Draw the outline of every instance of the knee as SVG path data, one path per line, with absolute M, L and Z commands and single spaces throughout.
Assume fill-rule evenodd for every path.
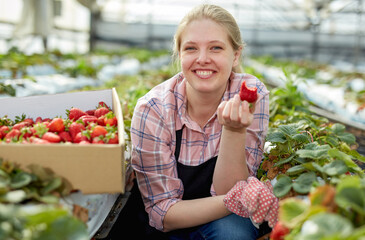
M 254 226 L 249 218 L 244 218 L 239 216 L 235 214 L 230 214 L 230 215 L 212 222 L 207 227 L 207 232 L 205 233 L 208 239 L 217 239 L 215 240 L 222 239 L 222 240 L 233 239 L 256 240 L 258 235 L 258 229 Z

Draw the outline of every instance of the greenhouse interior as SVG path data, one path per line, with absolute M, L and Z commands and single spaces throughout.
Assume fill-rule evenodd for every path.
M 136 156 L 147 150 L 131 140 L 133 135 L 170 146 L 172 163 L 181 162 L 174 155 L 176 141 L 170 135 L 170 143 L 152 134 L 161 131 L 165 133 L 176 127 L 181 120 L 168 122 L 160 115 L 162 119 L 153 120 L 156 130 L 137 129 L 133 122 L 140 121 L 147 108 L 136 104 L 139 99 L 147 99 L 148 93 L 174 79 L 184 66 L 174 62 L 174 36 L 182 19 L 194 8 L 203 4 L 216 5 L 228 11 L 237 23 L 244 46 L 240 52 L 242 73 L 234 73 L 249 81 L 251 74 L 267 88 L 267 105 L 261 97 L 263 89 L 255 86 L 261 104 L 248 105 L 245 113 L 253 117 L 253 124 L 266 106 L 267 126 L 254 131 L 245 126 L 262 144 L 256 145 L 259 158 L 259 162 L 253 171 L 243 156 L 252 178 L 245 173 L 239 183 L 245 183 L 237 204 L 251 221 L 257 233 L 253 239 L 268 240 L 365 240 L 365 0 L 258 0 L 250 1 L 228 0 L 22 0 L 0 0 L 0 239 L 19 240 L 73 239 L 167 239 L 172 236 L 166 233 L 161 237 L 143 235 L 135 229 L 128 228 L 129 215 L 138 214 L 129 209 L 134 189 L 152 187 L 145 176 Z M 184 198 L 162 192 L 163 196 L 142 197 L 149 210 L 149 223 L 153 222 L 152 230 L 162 233 L 152 216 L 159 214 L 164 217 L 171 201 L 185 202 Z M 219 134 L 219 141 L 228 148 L 226 132 L 230 131 L 229 122 L 220 120 L 220 107 L 215 104 L 214 121 L 222 129 L 208 134 Z M 264 190 L 273 198 L 265 216 L 257 221 Z M 190 143 L 200 157 L 208 153 L 198 140 Z M 253 177 L 260 185 L 248 202 L 250 181 Z M 197 226 L 195 219 L 175 229 Z M 159 102 L 162 111 L 168 110 L 168 102 Z M 214 35 L 215 31 L 198 37 L 203 40 Z M 215 174 L 209 183 L 214 187 L 218 185 Z M 179 48 L 179 60 L 183 59 L 185 48 Z M 215 55 L 210 52 L 205 55 L 212 63 Z M 240 152 L 248 154 L 249 148 L 243 144 Z M 219 30 L 225 26 L 212 19 Z M 224 191 L 226 200 L 233 189 Z M 217 193 L 208 192 L 211 198 L 219 197 Z M 186 93 L 186 114 L 190 115 Z M 156 152 L 168 149 L 154 146 Z M 189 138 L 183 134 L 182 145 Z M 191 80 L 197 81 L 197 70 Z M 205 132 L 208 124 L 198 130 Z M 214 144 L 209 140 L 203 144 Z

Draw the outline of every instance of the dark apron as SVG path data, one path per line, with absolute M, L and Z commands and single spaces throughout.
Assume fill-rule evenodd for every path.
M 110 233 L 110 239 L 120 239 L 127 236 L 133 235 L 133 239 L 155 239 L 161 240 L 168 239 L 169 235 L 178 233 L 179 234 L 186 232 L 187 233 L 193 231 L 199 227 L 190 228 L 177 230 L 166 233 L 157 230 L 149 225 L 149 217 L 145 210 L 145 207 L 136 180 L 134 180 L 134 184 L 132 188 L 131 193 L 126 204 L 123 208 L 119 216 Z M 182 181 L 184 188 L 183 200 L 187 200 L 201 198 L 211 196 L 210 191 L 215 166 L 217 157 L 212 158 L 200 165 L 196 166 L 190 166 L 184 165 L 178 162 L 180 153 L 182 133 L 183 129 L 176 131 L 176 145 L 175 156 L 177 164 L 177 170 L 178 176 Z M 127 232 L 133 230 L 133 233 Z

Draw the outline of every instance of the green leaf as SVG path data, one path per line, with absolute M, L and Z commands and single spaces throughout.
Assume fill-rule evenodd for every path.
M 59 197 L 52 195 L 43 195 L 45 196 L 39 196 L 38 199 L 40 202 L 51 204 L 54 204 L 59 203 Z
M 361 161 L 359 162 L 365 163 L 365 157 L 355 150 L 351 150 L 349 153 L 352 157 L 358 161 Z
M 59 218 L 52 222 L 48 228 L 44 231 L 40 232 L 40 234 L 34 239 L 37 240 L 50 240 L 48 239 L 57 240 L 89 240 L 89 238 L 87 230 L 85 224 L 70 216 L 64 216 Z
M 68 214 L 67 210 L 59 208 L 42 207 L 35 213 L 27 215 L 27 220 L 26 225 L 28 229 L 35 229 L 32 231 L 38 231 L 34 233 L 34 240 L 44 240 L 48 239 L 61 240 L 65 239 L 66 240 L 85 240 L 89 239 L 87 231 L 86 225 Z
M 40 190 L 41 194 L 44 195 L 45 195 L 55 190 L 61 186 L 62 184 L 62 179 L 60 177 L 56 177 L 54 178 L 50 181 L 49 181 L 45 187 Z
M 323 171 L 323 167 L 318 164 L 314 162 L 313 161 L 312 165 L 318 172 L 323 173 L 324 169 Z
M 335 134 L 339 134 L 345 131 L 346 129 L 345 125 L 338 123 L 334 123 L 336 124 L 333 124 L 331 128 L 332 130 Z
M 290 191 L 292 186 L 292 182 L 291 178 L 285 175 L 280 175 L 277 177 L 277 181 L 273 187 L 273 192 L 276 197 L 280 198 L 284 196 Z
M 293 198 L 286 198 L 286 199 L 280 201 L 280 213 L 279 217 L 282 222 L 289 227 L 293 228 L 294 227 L 303 220 L 306 214 L 305 213 L 309 206 L 303 201 L 299 199 Z
M 314 215 L 304 222 L 302 226 L 300 234 L 298 239 L 305 240 L 319 240 L 325 237 L 328 239 L 328 237 L 333 237 L 330 239 L 344 239 L 349 236 L 350 236 L 353 231 L 353 227 L 351 222 L 347 219 L 339 215 L 330 213 L 321 213 Z
M 338 136 L 337 135 L 335 136 L 328 135 L 323 137 L 323 141 L 334 147 L 338 146 L 339 144 Z
M 337 137 L 342 141 L 348 144 L 352 144 L 356 143 L 356 138 L 353 134 L 345 132 L 345 133 L 338 134 Z
M 293 154 L 287 158 L 283 159 L 282 159 L 274 164 L 274 167 L 280 166 L 291 161 L 296 155 L 297 154 Z
M 345 187 L 347 188 L 342 188 L 342 190 L 336 194 L 335 200 L 338 205 L 345 209 L 351 208 L 363 216 L 365 216 L 365 190 L 353 187 Z
M 280 125 L 278 128 L 281 132 L 288 136 L 292 136 L 296 134 L 297 134 L 297 132 L 295 128 L 293 126 L 289 125 Z
M 330 146 L 328 145 L 323 145 L 321 146 L 320 146 L 315 149 L 302 149 L 295 152 L 299 155 L 299 156 L 303 158 L 318 159 L 327 158 L 328 156 L 328 151 L 330 148 Z
M 323 166 L 323 170 L 326 174 L 330 176 L 334 176 L 346 173 L 348 170 L 348 169 L 344 162 L 340 160 L 335 160 Z
M 266 138 L 266 141 L 273 143 L 285 143 L 287 140 L 284 134 L 278 131 L 270 133 L 269 133 Z
M 291 175 L 295 175 L 300 173 L 306 170 L 307 169 L 303 166 L 301 165 L 298 165 L 294 166 L 290 168 L 287 170 L 286 174 Z
M 25 172 L 21 171 L 19 171 L 12 177 L 10 185 L 11 188 L 16 189 L 21 188 L 29 184 L 32 180 L 32 176 L 29 174 Z
M 26 199 L 26 193 L 22 190 L 13 190 L 15 191 L 10 191 L 6 193 L 1 196 L 0 197 L 0 202 L 15 203 L 19 203 Z
M 361 184 L 361 179 L 359 176 L 355 175 L 343 175 L 340 182 L 337 184 L 336 188 L 336 192 L 340 192 L 342 189 L 350 187 L 351 188 L 356 188 L 360 189 L 362 187 Z
M 361 227 L 355 229 L 351 235 L 348 240 L 364 240 L 365 238 L 364 239 L 365 233 L 365 225 Z
M 309 193 L 313 183 L 316 180 L 316 176 L 314 172 L 307 172 L 302 174 L 294 181 L 293 185 L 293 189 L 298 193 L 304 194 Z
M 291 138 L 294 140 L 300 143 L 305 143 L 303 142 L 309 141 L 309 138 L 307 134 L 296 134 Z

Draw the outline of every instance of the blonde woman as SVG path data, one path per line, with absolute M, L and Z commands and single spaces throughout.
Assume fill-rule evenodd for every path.
M 224 205 L 224 198 L 238 181 L 244 181 L 255 175 L 262 158 L 262 151 L 269 121 L 269 101 L 267 88 L 256 77 L 241 72 L 241 54 L 244 47 L 239 28 L 235 20 L 227 10 L 215 5 L 201 5 L 191 10 L 182 20 L 175 35 L 174 54 L 181 66 L 181 72 L 157 86 L 139 100 L 136 106 L 131 126 L 132 152 L 132 164 L 138 184 L 135 188 L 141 195 L 143 203 L 140 207 L 146 218 L 146 230 L 150 236 L 145 235 L 140 239 L 230 239 L 256 239 L 258 231 L 249 217 L 243 217 L 233 213 Z M 258 99 L 253 105 L 241 100 L 238 94 L 243 80 L 247 85 L 258 89 Z

